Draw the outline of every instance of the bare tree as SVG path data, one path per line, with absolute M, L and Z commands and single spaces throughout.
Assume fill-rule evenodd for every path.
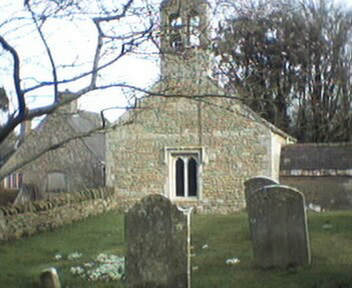
M 261 1 L 225 1 L 221 3 L 231 8 L 234 13 L 219 25 L 216 52 L 221 56 L 218 71 L 222 74 L 227 88 L 240 94 L 245 98 L 244 102 L 272 123 L 304 142 L 350 141 L 352 124 L 351 104 L 352 96 L 351 80 L 352 72 L 352 45 L 351 41 L 352 25 L 352 14 L 338 6 L 331 0 L 299 0 L 291 1 L 283 0 Z
M 136 88 L 122 80 L 112 78 L 113 73 L 122 68 L 120 63 L 123 58 L 137 50 L 153 37 L 156 21 L 153 15 L 158 14 L 152 12 L 153 7 L 145 0 L 126 0 L 120 1 L 98 0 L 69 0 L 58 1 L 26 0 L 20 10 L 7 14 L 6 18 L 0 18 L 0 61 L 0 71 L 4 74 L 11 75 L 15 107 L 9 112 L 5 123 L 1 123 L 0 130 L 0 144 L 6 142 L 17 126 L 38 116 L 51 114 L 61 106 L 89 93 L 118 87 L 130 89 Z M 65 46 L 65 35 L 59 33 L 64 26 L 81 34 L 83 40 L 87 40 L 84 50 L 76 51 L 71 47 L 72 56 L 67 60 L 64 54 L 58 50 Z M 52 100 L 51 104 L 31 109 L 28 103 L 30 98 L 44 93 L 51 96 Z M 10 1 L 5 1 L 0 8 L 3 12 L 10 7 Z M 39 157 L 43 153 L 56 147 L 49 147 L 33 156 L 33 160 Z M 105 117 L 102 111 L 102 126 L 97 130 L 105 128 Z M 55 37 L 62 39 L 62 46 L 55 41 Z M 85 133 L 74 137 L 83 137 L 90 134 Z M 6 176 L 0 173 L 0 179 Z M 27 53 L 35 48 L 35 52 Z M 64 145 L 65 141 L 56 145 Z M 5 163 L 0 163 L 0 172 L 1 166 Z

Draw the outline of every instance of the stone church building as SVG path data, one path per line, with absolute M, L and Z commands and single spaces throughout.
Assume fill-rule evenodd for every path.
M 142 197 L 149 194 L 161 194 L 182 205 L 192 205 L 200 212 L 216 212 L 225 213 L 239 210 L 245 206 L 243 182 L 251 177 L 261 175 L 278 179 L 281 146 L 294 141 L 291 137 L 264 120 L 232 95 L 228 95 L 210 76 L 212 62 L 209 37 L 210 30 L 209 13 L 210 8 L 207 0 L 166 0 L 160 5 L 161 17 L 161 34 L 160 39 L 161 61 L 161 77 L 151 90 L 151 94 L 143 98 L 136 109 L 128 111 L 118 120 L 119 127 L 106 135 L 106 185 L 114 188 L 119 194 L 126 197 Z
M 46 116 L 35 129 L 27 129 L 27 135 L 24 142 L 10 158 L 2 168 L 3 169 L 9 171 L 19 165 L 21 168 L 16 171 L 16 174 L 11 174 L 4 180 L 5 188 L 10 179 L 20 175 L 21 184 L 34 187 L 38 194 L 37 197 L 47 197 L 49 192 L 49 194 L 63 192 L 76 192 L 86 188 L 95 188 L 105 186 L 105 170 L 104 166 L 105 156 L 105 137 L 104 133 L 96 133 L 86 137 L 79 137 L 75 139 L 76 136 L 94 129 L 100 127 L 101 123 L 101 119 L 99 114 L 91 112 L 78 110 L 77 103 L 75 100 L 69 104 L 61 107 L 51 114 Z M 33 161 L 32 156 L 49 147 L 53 147 L 51 149 Z M 56 144 L 67 141 L 65 145 L 58 147 Z M 22 166 L 23 163 L 29 163 L 26 165 Z M 71 141 L 66 140 L 73 138 Z

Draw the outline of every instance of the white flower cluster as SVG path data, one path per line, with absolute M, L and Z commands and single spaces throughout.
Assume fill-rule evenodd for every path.
M 74 253 L 69 254 L 67 258 L 69 260 L 74 260 L 79 258 L 83 255 L 82 254 L 78 252 L 74 252 Z
M 96 268 L 88 271 L 87 270 L 88 279 L 93 281 L 100 280 L 120 280 L 124 275 L 125 265 L 125 261 L 124 257 L 119 257 L 115 255 L 107 255 L 102 253 L 97 256 L 96 261 L 96 262 L 101 264 Z
M 71 266 L 70 271 L 72 274 L 76 274 L 81 276 L 82 275 L 86 272 L 85 271 L 82 267 L 78 266 L 76 267 L 72 267 Z
M 73 274 L 92 281 L 105 280 L 103 281 L 120 280 L 124 276 L 125 268 L 125 261 L 124 257 L 119 257 L 115 255 L 109 255 L 101 253 L 97 257 L 94 262 L 85 263 L 82 268 L 81 266 L 71 267 L 70 272 Z
M 62 255 L 58 254 L 57 253 L 54 257 L 56 261 L 57 259 L 57 261 L 62 259 Z
M 224 262 L 228 265 L 234 265 L 239 263 L 241 261 L 237 258 L 231 258 L 229 259 L 228 259 Z

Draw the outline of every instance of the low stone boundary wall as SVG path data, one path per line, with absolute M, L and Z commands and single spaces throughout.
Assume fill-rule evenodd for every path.
M 0 240 L 7 240 L 18 239 L 25 236 L 29 236 L 42 231 L 51 230 L 60 226 L 111 210 L 116 209 L 120 209 L 124 211 L 133 205 L 138 200 L 130 197 L 124 198 L 116 195 L 112 189 L 106 188 L 87 190 L 77 193 L 65 193 L 50 197 L 49 199 L 10 206 L 0 207 Z
M 323 211 L 340 210 L 348 210 L 352 209 L 352 177 L 336 176 L 321 176 L 317 177 L 307 176 L 280 176 L 280 183 L 286 185 L 299 189 L 305 196 L 307 205 L 311 204 L 319 206 Z

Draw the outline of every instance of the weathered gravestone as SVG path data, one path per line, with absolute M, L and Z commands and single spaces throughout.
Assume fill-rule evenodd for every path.
M 61 286 L 57 272 L 55 268 L 49 268 L 44 270 L 43 270 L 40 275 L 40 287 L 43 288 L 61 288 Z
M 252 226 L 253 216 L 254 214 L 252 210 L 257 208 L 255 206 L 254 209 L 251 205 L 252 202 L 248 200 L 250 196 L 251 195 L 257 190 L 265 186 L 272 185 L 278 185 L 279 183 L 272 179 L 268 177 L 264 176 L 257 176 L 251 178 L 244 183 L 245 189 L 245 196 L 247 211 L 249 223 L 250 239 L 252 239 L 251 231 L 253 230 L 251 226 Z
M 263 187 L 265 186 L 274 185 L 278 185 L 279 183 L 273 179 L 265 176 L 257 176 L 249 179 L 244 183 L 245 189 L 245 198 L 247 206 L 251 204 L 249 202 L 248 204 L 248 199 L 249 195 L 258 189 Z
M 189 217 L 182 212 L 165 197 L 160 195 L 152 195 L 144 198 L 127 212 L 125 216 L 125 235 L 127 243 L 126 268 L 127 287 L 154 288 L 187 288 L 190 284 L 189 242 L 190 236 Z
M 309 264 L 311 260 L 310 254 L 310 250 L 304 195 L 297 190 L 290 187 L 278 185 L 266 186 L 251 193 L 248 200 L 253 209 L 251 230 L 254 258 L 256 264 L 263 268 L 269 268 L 273 267 L 286 268 Z

